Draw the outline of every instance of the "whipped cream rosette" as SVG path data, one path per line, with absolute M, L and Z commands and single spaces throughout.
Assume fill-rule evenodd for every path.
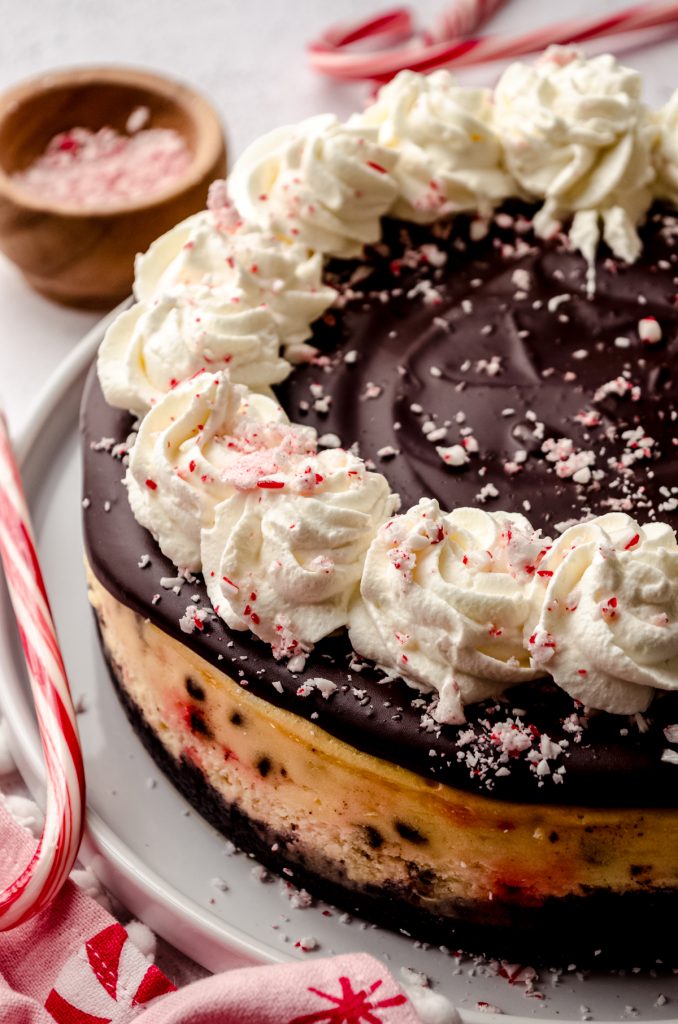
M 143 420 L 130 455 L 126 481 L 131 508 L 137 521 L 151 532 L 164 554 L 182 569 L 200 570 L 200 530 L 213 523 L 215 505 L 239 491 L 252 491 L 260 480 L 285 467 L 292 461 L 315 451 L 316 437 L 312 428 L 290 424 L 282 408 L 273 400 L 232 382 L 226 373 L 200 373 L 165 395 Z
M 655 118 L 659 134 L 658 142 L 655 152 L 655 164 L 657 172 L 657 178 L 655 184 L 655 194 L 660 198 L 667 200 L 674 205 L 678 203 L 678 89 L 663 108 L 656 113 Z
M 209 210 L 204 210 L 182 221 L 153 241 L 146 252 L 136 254 L 134 267 L 135 273 L 133 292 L 138 301 L 149 302 L 160 293 L 174 288 L 177 283 L 184 285 L 201 283 L 206 276 L 216 271 L 225 257 L 224 251 L 226 238 L 223 232 L 217 231 L 213 216 Z M 196 239 L 200 241 L 196 248 Z
M 277 129 L 253 142 L 238 160 L 229 177 L 229 190 L 243 217 L 289 240 L 301 241 L 315 251 L 338 257 L 360 256 L 364 245 L 378 242 L 381 236 L 380 218 L 391 208 L 398 191 L 392 172 L 398 156 L 395 152 L 379 144 L 377 128 L 344 125 L 333 115 L 320 115 L 296 124 Z
M 121 314 L 107 331 L 98 356 L 99 378 L 107 401 L 112 405 L 142 415 L 177 384 L 203 369 L 218 370 L 227 368 L 233 381 L 261 390 L 281 381 L 289 374 L 291 366 L 279 353 L 280 343 L 272 313 L 263 306 L 251 307 L 241 304 L 238 296 L 215 292 L 204 285 L 182 293 L 164 296 L 149 304 L 139 303 Z
M 616 257 L 631 262 L 638 257 L 641 245 L 636 227 L 650 206 L 654 173 L 652 151 L 658 132 L 641 97 L 642 81 L 638 72 L 622 66 L 610 54 L 587 59 L 573 51 L 553 46 L 536 64 L 514 63 L 502 75 L 495 91 L 496 113 L 508 168 L 526 193 L 546 200 L 534 220 L 537 233 L 547 237 L 559 229 L 561 220 L 574 215 L 569 238 L 592 264 L 601 235 Z
M 544 673 L 540 668 L 531 666 L 524 644 L 524 630 L 531 611 L 531 588 L 547 544 L 521 515 L 462 508 L 444 514 L 435 500 L 423 498 L 416 506 L 386 523 L 379 531 L 367 554 L 361 585 L 361 598 L 352 609 L 349 629 L 352 645 L 361 654 L 394 671 L 410 684 L 440 693 L 434 716 L 439 722 L 464 722 L 463 705 L 498 693 L 510 685 L 533 679 Z
M 379 526 L 392 514 L 399 503 L 382 474 L 367 471 L 364 462 L 343 449 L 333 449 L 305 458 L 258 481 L 256 493 L 239 493 L 216 508 L 214 526 L 202 533 L 202 562 L 208 594 L 217 613 L 234 629 L 249 629 L 271 646 L 274 658 L 303 658 L 321 638 L 346 625 L 349 604 L 359 584 L 365 554 Z
M 149 301 L 163 292 L 176 290 L 177 286 L 186 287 L 199 284 L 219 284 L 229 272 L 232 240 L 243 226 L 243 221 L 228 193 L 227 183 L 220 179 L 211 183 L 208 191 L 207 208 L 177 224 L 154 241 L 145 253 L 138 253 L 135 259 L 134 295 L 140 301 Z
M 404 70 L 381 89 L 375 102 L 362 113 L 350 119 L 349 124 L 377 127 L 379 143 L 397 152 L 398 157 L 392 173 L 398 187 L 398 196 L 391 212 L 396 216 L 422 223 L 429 223 L 441 217 L 463 211 L 477 211 L 488 216 L 494 205 L 516 192 L 516 184 L 504 166 L 501 146 L 495 126 L 491 90 L 458 86 L 450 72 L 440 70 L 428 76 Z
M 667 524 L 650 523 L 642 527 L 624 513 L 612 513 L 570 528 L 557 541 L 542 562 L 542 581 L 547 584 L 528 641 L 533 665 L 550 674 L 558 685 L 587 706 L 623 715 L 646 710 L 656 690 L 678 690 L 678 545 L 674 531 Z
M 138 255 L 135 266 L 135 295 L 141 301 L 149 303 L 158 296 L 182 294 L 183 289 L 193 293 L 196 306 L 201 301 L 209 308 L 223 301 L 224 296 L 235 298 L 243 309 L 265 307 L 272 316 L 281 344 L 287 346 L 299 344 L 311 335 L 311 324 L 323 314 L 336 298 L 336 291 L 322 282 L 322 255 L 310 251 L 300 243 L 287 241 L 237 219 L 234 224 L 223 216 L 224 207 L 214 207 L 183 222 L 152 244 L 147 253 Z

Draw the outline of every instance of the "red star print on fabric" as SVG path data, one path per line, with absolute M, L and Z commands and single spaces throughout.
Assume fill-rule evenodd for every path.
M 367 991 L 363 989 L 355 992 L 348 977 L 339 977 L 342 992 L 342 996 L 335 996 L 309 986 L 309 991 L 336 1005 L 332 1007 L 294 1018 L 287 1024 L 363 1024 L 384 1024 L 383 1015 L 377 1015 L 372 1011 L 403 1005 L 408 1000 L 401 994 L 374 1003 L 370 998 L 382 984 L 382 980 L 375 981 Z

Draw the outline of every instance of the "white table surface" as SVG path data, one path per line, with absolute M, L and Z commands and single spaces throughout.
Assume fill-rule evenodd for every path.
M 306 64 L 305 43 L 339 18 L 349 20 L 393 6 L 396 0 L 207 0 L 34 0 L 0 0 L 0 90 L 45 70 L 76 64 L 125 63 L 153 68 L 184 79 L 203 90 L 213 100 L 226 126 L 231 161 L 257 136 L 278 125 L 331 109 L 343 117 L 361 106 L 370 91 L 367 85 L 340 85 L 314 74 Z M 97 315 L 56 306 L 31 291 L 12 266 L 0 255 L 0 398 L 15 436 L 22 430 L 40 389 L 74 345 L 97 320 Z M 515 33 L 552 21 L 559 16 L 602 15 L 625 6 L 629 0 L 569 0 L 562 5 L 544 0 L 509 0 L 492 23 L 492 30 Z M 656 105 L 666 100 L 677 83 L 678 42 L 675 38 L 626 53 L 625 60 L 645 73 L 648 101 Z M 445 6 L 434 0 L 415 0 L 421 24 L 429 24 Z M 499 70 L 496 65 L 463 73 L 462 80 L 493 83 Z M 165 949 L 164 964 L 185 979 L 196 976 L 187 963 L 180 970 Z

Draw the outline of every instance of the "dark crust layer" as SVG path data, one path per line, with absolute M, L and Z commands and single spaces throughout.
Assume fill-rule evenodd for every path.
M 373 254 L 371 288 L 399 287 L 406 292 L 427 274 L 443 297 L 439 306 L 394 296 L 387 305 L 369 291 L 316 329 L 316 343 L 330 354 L 329 373 L 319 366 L 296 369 L 280 395 L 292 418 L 300 419 L 298 404 L 314 379 L 335 397 L 328 417 L 310 411 L 307 418 L 322 432 L 335 431 L 347 442 L 359 440 L 363 456 L 374 455 L 384 443 L 401 447 L 405 454 L 379 465 L 408 506 L 424 492 L 439 497 L 445 507 L 472 502 L 483 483 L 495 481 L 501 494 L 486 507 L 520 511 L 529 494 L 535 525 L 582 515 L 589 506 L 601 513 L 610 494 L 624 494 L 604 481 L 600 491 L 585 490 L 569 480 L 560 481 L 524 431 L 519 440 L 512 431 L 531 422 L 523 414 L 531 410 L 548 426 L 545 437 L 567 434 L 596 449 L 605 431 L 639 424 L 658 441 L 650 478 L 643 460 L 624 486 L 643 482 L 649 506 L 630 510 L 643 522 L 664 498 L 656 489 L 676 481 L 672 410 L 678 331 L 673 279 L 678 253 L 673 252 L 674 233 L 651 222 L 645 234 L 645 253 L 638 265 L 599 264 L 596 302 L 583 296 L 584 263 L 556 242 L 535 245 L 529 235 L 493 225 L 487 238 L 459 252 L 460 223 L 452 241 L 419 232 L 414 241 L 432 240 L 448 254 L 448 266 L 435 271 L 391 262 L 412 241 L 400 225 L 387 228 L 390 249 Z M 423 700 L 400 680 L 384 681 L 369 665 L 358 671 L 345 635 L 319 643 L 299 676 L 272 660 L 269 649 L 249 634 L 232 633 L 216 618 L 202 633 L 184 634 L 178 626 L 193 593 L 209 608 L 203 581 L 185 585 L 180 596 L 160 586 L 160 578 L 176 576 L 176 570 L 132 516 L 121 479 L 125 470 L 119 461 L 90 447 L 105 438 L 124 441 L 133 426 L 129 414 L 107 407 L 93 372 L 83 402 L 86 549 L 94 574 L 113 596 L 269 701 L 306 717 L 315 714 L 319 726 L 360 749 L 437 780 L 503 799 L 596 806 L 678 806 L 677 767 L 661 760 L 665 726 L 678 722 L 678 696 L 658 694 L 651 706 L 646 733 L 627 717 L 598 714 L 586 720 L 580 743 L 571 742 L 568 755 L 552 764 L 567 768 L 558 786 L 548 777 L 540 783 L 524 757 L 511 762 L 510 775 L 475 774 L 463 758 L 475 744 L 459 747 L 460 729 L 444 726 L 437 737 L 422 727 Z M 488 748 L 493 722 L 502 721 L 517 707 L 525 709 L 524 720 L 555 740 L 574 738 L 562 724 L 578 708 L 564 692 L 542 682 L 511 690 L 501 700 L 468 707 L 468 726 Z M 441 419 L 460 407 L 486 455 L 457 475 L 443 465 L 421 431 L 421 418 L 408 410 L 414 399 Z M 642 386 L 638 401 L 611 396 L 595 404 L 604 422 L 586 442 L 584 428 L 572 421 L 576 411 L 589 406 L 591 388 L 622 373 L 628 363 Z M 514 303 L 513 270 L 527 269 L 543 302 L 559 293 L 575 296 L 540 321 L 531 303 Z M 472 351 L 474 360 L 502 354 L 505 372 L 496 378 L 467 372 L 465 389 L 458 391 L 459 363 Z M 637 320 L 651 313 L 661 321 L 665 339 L 656 347 L 639 346 Z M 340 687 L 328 702 L 315 691 L 305 699 L 296 695 L 301 682 L 316 675 L 331 679 Z M 501 462 L 519 446 L 531 448 L 530 470 L 507 478 Z M 385 389 L 377 399 L 356 400 L 369 380 Z M 504 250 L 518 238 L 527 248 L 521 256 Z M 341 356 L 349 349 L 360 351 L 358 362 L 348 366 Z M 469 294 L 476 312 L 462 315 L 460 301 Z M 631 350 L 615 347 L 616 336 L 631 338 Z M 501 417 L 503 407 L 517 408 L 520 417 Z M 556 366 L 558 387 L 542 371 Z M 608 440 L 608 456 L 618 452 L 618 440 Z M 430 365 L 441 367 L 443 378 L 430 377 Z M 138 568 L 140 555 L 150 554 L 150 566 Z M 566 386 L 564 375 L 572 371 L 578 378 Z M 572 355 L 584 347 L 589 353 L 585 360 Z M 657 513 L 677 525 L 675 513 Z M 459 440 L 451 428 L 446 443 Z M 392 430 L 397 416 L 403 429 Z M 450 322 L 445 330 L 435 317 Z M 270 684 L 281 682 L 282 694 Z
M 678 892 L 644 892 L 620 895 L 597 889 L 584 898 L 549 899 L 538 907 L 492 901 L 491 910 L 494 920 L 485 924 L 469 923 L 487 916 L 488 908 L 469 901 L 447 918 L 428 910 L 417 894 L 426 892 L 426 881 L 412 862 L 412 886 L 367 886 L 355 891 L 319 875 L 304 865 L 294 833 L 281 834 L 243 814 L 236 804 L 227 804 L 194 762 L 184 758 L 178 763 L 160 741 L 120 682 L 115 666 L 105 651 L 111 678 L 128 718 L 151 757 L 193 807 L 216 828 L 269 869 L 330 904 L 389 929 L 428 943 L 492 958 L 505 958 L 547 966 L 574 962 L 580 967 L 656 966 L 657 958 L 668 964 L 675 955 L 671 926 L 678 911 Z M 337 865 L 328 861 L 328 871 L 336 873 Z

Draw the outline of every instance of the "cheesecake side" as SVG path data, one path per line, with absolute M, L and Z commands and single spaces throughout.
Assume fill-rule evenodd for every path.
M 518 948 L 533 956 L 577 955 L 578 962 L 597 949 L 616 956 L 628 945 L 629 931 L 651 927 L 656 936 L 678 905 L 678 810 L 662 808 L 586 808 L 507 801 L 479 795 L 419 776 L 410 770 L 358 750 L 299 715 L 273 705 L 248 691 L 246 679 L 237 681 L 115 598 L 89 569 L 89 597 L 96 614 L 107 659 L 126 710 L 156 761 L 214 825 L 259 859 L 320 896 L 431 941 L 515 955 Z

